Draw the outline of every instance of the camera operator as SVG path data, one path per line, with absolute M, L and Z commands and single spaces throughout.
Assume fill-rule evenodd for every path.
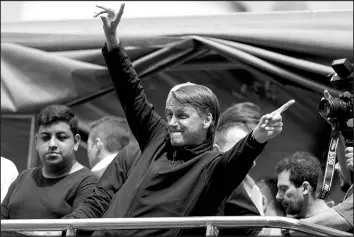
M 322 108 L 327 108 L 321 110 L 321 103 L 320 104 L 320 115 L 332 126 L 333 130 L 337 129 L 339 138 L 337 143 L 340 144 L 345 140 L 346 145 L 344 157 L 340 155 L 342 148 L 338 149 L 336 154 L 338 158 L 339 164 L 343 174 L 345 174 L 346 169 L 349 171 L 350 175 L 343 175 L 343 178 L 350 179 L 346 181 L 352 184 L 352 178 L 347 176 L 352 176 L 353 170 L 353 109 L 352 111 L 353 103 L 352 91 L 346 91 L 339 97 L 343 97 L 346 92 L 348 100 L 337 102 L 335 100 L 339 101 L 339 100 L 331 96 L 327 90 L 324 93 L 325 98 L 321 101 L 333 101 L 327 104 L 331 106 L 322 106 Z M 351 185 L 344 198 L 343 202 L 340 203 L 311 217 L 302 219 L 304 221 L 322 225 L 344 231 L 353 233 L 353 185 Z M 351 72 L 351 75 L 345 79 L 353 80 L 352 76 L 353 72 L 352 68 L 347 71 Z M 337 82 L 337 87 L 342 84 Z M 331 81 L 333 81 L 333 78 L 337 80 L 334 75 Z M 340 110 L 346 112 L 339 113 Z M 342 103 L 347 101 L 349 103 Z

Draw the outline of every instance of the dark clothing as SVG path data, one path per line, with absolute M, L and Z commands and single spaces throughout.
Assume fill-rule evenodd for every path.
M 248 216 L 249 215 L 255 215 L 260 216 L 260 213 L 247 192 L 243 186 L 244 185 L 239 185 L 232 193 L 232 194 L 225 199 L 220 207 L 218 214 L 227 216 L 242 215 Z
M 69 175 L 59 178 L 45 178 L 42 173 L 42 167 L 36 167 L 23 171 L 11 185 L 5 198 L 1 205 L 1 219 L 58 219 L 70 213 L 77 208 L 82 201 L 90 194 L 91 194 L 98 181 L 98 180 L 90 170 L 85 167 Z
M 172 217 L 195 216 L 208 216 L 215 215 L 222 200 L 240 184 L 252 166 L 254 160 L 264 148 L 265 144 L 258 143 L 250 134 L 239 142 L 229 151 L 223 154 L 213 149 L 212 137 L 208 138 L 204 143 L 194 147 L 175 148 L 171 145 L 166 123 L 154 110 L 153 105 L 148 102 L 139 79 L 123 47 L 117 48 L 109 53 L 104 45 L 103 54 L 117 94 L 123 108 L 131 129 L 140 146 L 141 156 L 117 194 L 113 198 L 106 212 L 97 202 L 94 207 L 80 206 L 81 212 L 86 213 L 95 212 L 95 217 L 103 214 L 103 218 L 138 217 Z M 96 231 L 95 235 L 115 236 L 148 235 L 177 235 L 182 233 L 180 229 L 148 229 L 140 230 Z M 114 176 L 121 176 L 120 171 Z
M 224 199 L 222 203 L 219 208 L 218 215 L 225 216 L 260 216 L 260 213 L 242 184 L 242 182 L 232 193 L 231 195 Z M 262 229 L 246 228 L 224 228 L 219 230 L 221 236 L 237 236 L 256 235 Z
M 108 207 L 113 197 L 118 195 L 119 190 L 125 182 L 130 172 L 132 167 L 134 167 L 139 158 L 141 153 L 138 145 L 134 144 L 130 144 L 123 148 L 109 165 L 101 177 L 97 185 L 91 195 L 87 197 L 77 209 L 72 213 L 63 217 L 63 219 L 80 218 L 101 218 L 103 214 Z

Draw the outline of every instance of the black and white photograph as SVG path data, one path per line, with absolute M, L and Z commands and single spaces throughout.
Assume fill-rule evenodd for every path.
M 1 237 L 49 236 L 85 237 L 90 236 L 251 236 L 353 236 L 353 108 L 354 104 L 353 63 L 353 1 L 17 1 L 1 1 Z

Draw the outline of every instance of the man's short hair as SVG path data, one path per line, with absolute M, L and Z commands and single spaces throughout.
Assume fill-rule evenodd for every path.
M 241 102 L 243 103 L 238 103 L 233 105 L 224 111 L 220 116 L 218 127 L 221 127 L 225 124 L 231 123 L 235 122 L 244 123 L 248 129 L 248 132 L 252 131 L 256 126 L 259 122 L 261 118 L 261 111 L 259 106 L 251 102 Z
M 73 111 L 68 107 L 64 105 L 49 105 L 40 111 L 37 116 L 36 121 L 37 129 L 37 133 L 40 126 L 48 126 L 56 123 L 63 122 L 67 123 L 69 125 L 73 135 L 75 135 L 79 133 L 78 122 L 78 120 Z
M 171 97 L 178 103 L 185 106 L 186 105 L 192 106 L 194 108 L 200 113 L 205 115 L 209 113 L 213 116 L 213 121 L 211 125 L 208 130 L 207 137 L 213 137 L 215 132 L 216 126 L 218 122 L 220 114 L 220 109 L 218 101 L 216 96 L 208 87 L 201 85 L 186 85 L 181 87 L 176 90 L 171 92 Z
M 96 139 L 98 137 L 102 139 L 104 146 L 107 151 L 111 153 L 116 152 L 120 150 L 124 147 L 129 144 L 130 140 L 131 132 L 130 134 L 129 126 L 126 120 L 122 118 L 113 116 L 106 116 L 94 122 L 90 126 L 90 136 L 92 140 Z
M 297 188 L 301 186 L 304 181 L 308 181 L 315 191 L 316 189 L 321 177 L 323 177 L 323 173 L 321 169 L 321 165 L 319 160 L 308 152 L 300 151 L 278 162 L 275 168 L 276 173 L 278 174 L 285 170 L 290 170 L 290 180 Z

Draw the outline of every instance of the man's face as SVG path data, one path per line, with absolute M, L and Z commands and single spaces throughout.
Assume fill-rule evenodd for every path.
M 220 151 L 222 152 L 226 152 L 231 149 L 234 145 L 248 134 L 244 129 L 237 127 L 239 126 L 235 126 L 230 128 L 226 131 L 224 140 L 225 142 L 223 146 L 224 147 L 220 147 Z
M 277 184 L 278 188 L 278 192 L 276 198 L 279 202 L 281 202 L 285 210 L 286 214 L 292 215 L 296 215 L 300 213 L 302 210 L 304 206 L 304 196 L 302 191 L 302 187 L 296 188 L 294 184 L 290 181 L 290 170 L 285 170 L 278 174 L 278 182 Z
M 64 122 L 57 122 L 59 123 L 54 123 L 47 126 L 40 126 L 36 137 L 36 148 L 40 158 L 44 166 L 58 168 L 58 169 L 63 168 L 72 163 L 75 158 L 75 151 L 77 151 L 79 145 L 80 137 L 78 134 L 74 137 L 69 125 Z
M 173 99 L 170 99 L 166 106 L 166 116 L 168 125 L 168 129 L 170 136 L 172 145 L 177 146 L 196 145 L 202 143 L 206 138 L 207 130 L 209 126 L 205 126 L 206 116 L 200 116 L 197 110 L 192 107 L 187 105 L 185 106 L 173 102 Z

